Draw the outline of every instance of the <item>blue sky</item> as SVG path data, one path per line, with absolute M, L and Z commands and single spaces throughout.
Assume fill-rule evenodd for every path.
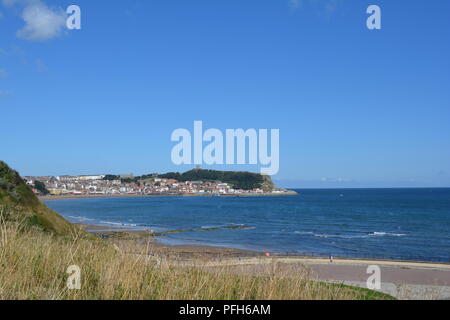
M 116 0 L 112 1 L 98 0 L 0 0 L 0 158 L 25 175 L 45 175 L 111 173 L 143 173 L 187 170 L 191 168 L 173 166 L 170 156 L 174 143 L 170 141 L 171 132 L 178 128 L 191 129 L 195 120 L 202 120 L 206 128 L 275 128 L 280 129 L 280 172 L 274 177 L 285 187 L 357 187 L 450 186 L 450 2 L 446 0 L 385 1 L 381 0 L 226 0 Z M 57 15 L 71 4 L 79 5 L 82 11 L 82 30 L 69 30 L 59 27 Z M 371 31 L 366 28 L 366 9 L 373 3 L 382 8 L 382 30 Z M 49 24 L 36 24 L 37 17 L 24 14 L 25 9 L 36 4 L 52 19 Z M 216 167 L 216 169 L 259 171 L 255 166 Z

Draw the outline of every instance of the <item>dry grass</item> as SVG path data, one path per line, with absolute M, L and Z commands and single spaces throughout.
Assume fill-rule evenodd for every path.
M 164 300 L 169 299 L 248 300 L 259 299 L 263 300 L 272 299 L 352 299 L 383 298 L 387 297 L 367 291 L 336 285 L 329 285 L 311 281 L 307 273 L 300 272 L 297 276 L 286 278 L 280 275 L 275 264 L 265 275 L 259 276 L 233 274 L 225 269 L 211 271 L 198 267 L 176 267 L 169 263 L 156 263 L 145 254 L 129 254 L 122 252 L 109 243 L 103 241 L 87 239 L 80 233 L 73 232 L 70 236 L 62 237 L 34 228 L 25 228 L 22 222 L 7 222 L 1 218 L 5 214 L 0 211 L 0 299 L 41 299 L 45 300 L 64 299 L 131 299 L 135 300 L 150 299 Z M 68 276 L 66 270 L 71 264 L 81 267 L 81 290 L 68 290 L 66 284 Z

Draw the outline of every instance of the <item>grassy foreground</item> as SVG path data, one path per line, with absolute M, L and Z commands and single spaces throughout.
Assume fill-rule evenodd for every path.
M 372 291 L 337 285 L 324 284 L 308 280 L 307 274 L 300 274 L 296 277 L 284 278 L 277 272 L 276 267 L 266 276 L 233 275 L 225 270 L 207 271 L 199 267 L 175 267 L 165 263 L 154 263 L 155 259 L 148 260 L 145 254 L 128 254 L 120 251 L 109 243 L 99 240 L 87 239 L 82 232 L 63 237 L 46 232 L 36 227 L 29 228 L 18 222 L 9 222 L 1 219 L 0 227 L 0 299 L 155 299 L 159 300 L 170 299 L 208 299 L 212 300 L 261 299 L 385 299 L 389 297 Z M 71 264 L 81 267 L 81 290 L 68 290 L 66 284 L 68 278 L 67 269 Z M 6 216 L 3 209 L 0 216 Z

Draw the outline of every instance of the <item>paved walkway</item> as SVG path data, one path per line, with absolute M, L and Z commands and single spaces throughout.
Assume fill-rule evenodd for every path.
M 442 268 L 393 266 L 379 265 L 381 272 L 381 291 L 391 295 L 399 299 L 407 299 L 412 300 L 416 299 L 425 300 L 450 299 L 450 269 Z M 367 268 L 370 264 L 330 264 L 310 264 L 309 266 L 320 280 L 333 282 L 337 282 L 366 288 L 368 279 Z

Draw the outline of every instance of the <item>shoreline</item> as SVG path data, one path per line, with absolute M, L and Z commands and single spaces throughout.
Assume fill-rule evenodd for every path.
M 44 196 L 38 196 L 39 200 L 44 201 L 68 200 L 71 199 L 106 199 L 129 198 L 152 198 L 163 197 L 172 198 L 195 197 L 199 197 L 212 198 L 216 197 L 233 198 L 265 197 L 288 196 L 295 196 L 300 194 L 292 190 L 284 193 L 273 193 L 251 194 L 225 194 L 221 195 L 207 194 L 98 194 L 76 195 L 66 195 Z
M 109 240 L 130 241 L 150 243 L 152 247 L 172 251 L 181 251 L 194 254 L 212 252 L 220 254 L 225 253 L 228 255 L 233 253 L 240 257 L 253 258 L 257 257 L 262 258 L 276 259 L 281 262 L 297 262 L 301 261 L 306 263 L 325 264 L 338 265 L 342 264 L 363 265 L 368 265 L 375 264 L 385 266 L 425 268 L 443 269 L 450 270 L 450 263 L 429 261 L 401 260 L 389 259 L 365 258 L 333 257 L 333 263 L 328 258 L 303 255 L 299 254 L 285 255 L 256 250 L 217 246 L 213 246 L 202 244 L 197 245 L 187 244 L 171 244 L 163 243 L 158 241 L 158 236 L 153 236 L 149 231 L 128 229 L 128 228 L 112 227 L 75 223 L 85 231 Z M 120 237 L 114 237 L 120 234 Z M 266 256 L 267 252 L 270 256 Z
M 277 255 L 266 256 L 264 251 L 247 250 L 205 245 L 173 245 L 160 242 L 147 231 L 135 231 L 124 228 L 105 227 L 89 225 L 79 225 L 86 231 L 113 244 L 120 251 L 125 254 L 144 256 L 148 259 L 155 259 L 156 263 L 166 263 L 175 267 L 200 268 L 205 270 L 225 272 L 239 275 L 266 276 L 275 271 L 283 277 L 294 277 L 300 272 L 308 272 L 314 281 L 342 284 L 366 289 L 369 275 L 368 268 L 375 266 L 380 267 L 381 277 L 381 287 L 379 291 L 402 300 L 450 300 L 450 263 L 386 260 L 351 258 L 333 258 L 333 262 L 325 258 L 296 255 L 289 256 Z

